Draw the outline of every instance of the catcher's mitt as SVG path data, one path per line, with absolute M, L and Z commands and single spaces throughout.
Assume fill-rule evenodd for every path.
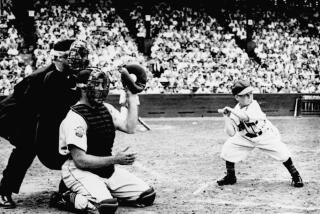
M 147 77 L 145 69 L 139 65 L 135 64 L 131 64 L 124 66 L 122 70 L 121 71 L 121 78 L 123 86 L 128 88 L 133 94 L 136 94 L 141 92 L 145 89 L 147 80 Z M 132 76 L 130 75 L 135 75 L 136 77 L 136 81 Z

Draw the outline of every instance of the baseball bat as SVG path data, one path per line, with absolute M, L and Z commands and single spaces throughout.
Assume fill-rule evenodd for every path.
M 147 130 L 151 130 L 151 128 L 146 124 L 148 123 L 146 123 L 139 117 L 138 116 L 138 120 Z

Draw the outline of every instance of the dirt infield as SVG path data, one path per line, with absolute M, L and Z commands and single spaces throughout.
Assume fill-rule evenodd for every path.
M 125 167 L 154 186 L 157 192 L 157 196 L 154 206 L 141 209 L 135 208 L 120 207 L 116 213 L 129 213 L 144 214 L 161 213 L 165 214 L 186 213 L 253 214 L 262 213 L 267 214 L 280 213 L 284 214 L 293 213 L 306 213 L 313 214 L 320 213 L 320 118 L 272 118 L 271 120 L 279 129 L 282 135 L 283 141 L 287 144 L 293 155 L 293 160 L 305 183 L 305 188 L 295 188 L 290 186 L 290 175 L 282 164 L 270 158 L 259 151 L 255 151 L 244 161 L 236 165 L 238 183 L 232 186 L 218 187 L 215 181 L 224 175 L 224 162 L 219 156 L 222 145 L 227 138 L 222 129 L 223 121 L 219 118 L 179 118 L 177 119 L 144 119 L 152 129 L 151 131 L 140 131 L 133 135 L 117 134 L 114 152 L 130 145 L 130 150 L 138 153 L 138 160 L 132 167 Z M 0 208 L 0 213 L 12 214 L 51 213 L 67 213 L 55 209 L 49 208 L 48 203 L 51 192 L 57 189 L 59 178 L 59 172 L 45 169 L 36 158 L 25 179 L 20 194 L 12 196 L 18 203 L 18 207 L 14 210 L 7 210 Z M 2 171 L 6 164 L 12 148 L 10 144 L 2 140 L 0 144 L 0 168 Z

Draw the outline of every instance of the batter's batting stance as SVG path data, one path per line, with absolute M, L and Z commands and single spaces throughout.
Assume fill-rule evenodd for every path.
M 58 154 L 57 147 L 58 149 L 59 126 L 62 120 L 66 115 L 71 105 L 74 105 L 79 98 L 80 94 L 75 89 L 76 83 L 75 81 L 77 73 L 88 66 L 88 56 L 89 52 L 86 42 L 72 39 L 57 42 L 54 46 L 53 51 L 53 63 L 46 67 L 39 69 L 28 76 L 15 86 L 13 94 L 12 94 L 0 102 L 0 135 L 8 140 L 15 147 L 10 155 L 8 163 L 4 171 L 0 186 L 0 206 L 7 208 L 13 208 L 17 206 L 12 199 L 12 193 L 18 193 L 27 170 L 32 163 L 37 154 L 42 163 L 52 169 L 61 169 L 61 164 L 65 161 L 65 157 Z
M 105 213 L 114 213 L 119 204 L 140 207 L 152 205 L 156 195 L 154 189 L 131 173 L 122 168 L 117 165 L 129 165 L 133 164 L 136 158 L 136 154 L 130 153 L 127 149 L 112 155 L 112 149 L 114 141 L 116 130 L 131 134 L 134 133 L 138 121 L 137 100 L 137 93 L 141 91 L 132 84 L 141 83 L 140 79 L 142 74 L 138 75 L 138 82 L 133 82 L 127 72 L 133 69 L 130 65 L 122 68 L 122 74 L 126 75 L 128 83 L 122 79 L 123 83 L 128 89 L 126 92 L 128 111 L 125 116 L 111 105 L 104 102 L 108 94 L 110 81 L 107 74 L 98 69 L 88 69 L 80 72 L 77 87 L 81 89 L 81 98 L 71 109 L 61 124 L 60 129 L 60 153 L 67 156 L 68 160 L 62 165 L 62 177 L 66 187 L 76 194 L 72 197 L 67 194 L 62 194 L 62 197 L 78 210 L 89 211 L 98 211 L 100 214 Z M 136 67 L 132 70 L 138 69 L 143 72 L 140 67 Z
M 221 156 L 226 162 L 227 175 L 217 182 L 219 186 L 226 185 L 231 185 L 236 183 L 235 168 L 235 163 L 245 159 L 248 154 L 255 148 L 259 149 L 277 160 L 282 161 L 284 165 L 288 170 L 292 177 L 292 185 L 295 187 L 303 187 L 303 182 L 297 170 L 294 166 L 290 157 L 291 155 L 286 145 L 281 140 L 278 129 L 267 119 L 265 113 L 263 113 L 257 101 L 253 99 L 253 89 L 248 81 L 240 80 L 233 85 L 232 92 L 238 102 L 238 103 L 234 108 L 228 107 L 218 110 L 225 117 L 225 131 L 230 137 L 223 146 Z

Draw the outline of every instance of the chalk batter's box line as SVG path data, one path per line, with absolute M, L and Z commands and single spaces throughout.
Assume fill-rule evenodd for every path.
M 238 210 L 241 207 L 262 207 L 267 208 L 265 207 L 279 208 L 296 210 L 313 211 L 320 210 L 320 207 L 316 206 L 312 206 L 306 207 L 301 206 L 285 205 L 277 203 L 255 203 L 246 201 L 246 202 L 241 201 L 241 202 L 232 201 L 228 200 L 210 199 L 205 199 L 201 200 L 193 200 L 189 202 L 192 203 L 207 204 L 226 205 L 233 205 L 237 207 Z
M 166 176 L 156 171 L 145 166 L 139 162 L 135 162 L 134 165 L 136 167 L 143 171 L 147 172 L 147 173 L 156 178 L 161 180 L 166 181 L 170 180 L 171 182 L 180 183 L 178 180 L 168 176 Z M 272 183 L 279 182 L 286 182 L 290 183 L 291 181 L 289 177 L 286 179 L 273 179 L 261 178 L 243 179 L 239 179 L 238 182 L 241 181 L 246 181 L 247 183 L 251 182 L 262 181 L 269 183 L 274 182 Z M 207 188 L 212 185 L 217 185 L 216 182 L 208 182 L 206 183 L 202 183 L 198 189 L 193 192 L 194 195 L 200 194 L 202 192 Z M 304 180 L 304 183 L 315 183 L 319 184 L 320 182 L 315 180 Z
M 202 200 L 197 200 L 195 201 L 193 200 L 189 202 L 196 203 L 217 204 L 224 205 L 228 204 L 231 205 L 235 205 L 236 207 L 233 213 L 238 210 L 242 207 L 260 207 L 258 206 L 269 207 L 277 208 L 292 209 L 305 210 L 309 211 L 320 210 L 320 207 L 312 206 L 314 207 L 307 207 L 295 206 L 279 204 L 271 203 L 273 204 L 261 203 L 256 203 L 248 202 L 244 200 L 239 202 L 235 202 L 228 200 L 219 200 L 209 199 L 206 199 Z M 135 162 L 135 167 L 136 167 L 156 177 L 156 178 L 173 182 L 180 182 L 175 179 L 170 178 L 159 173 L 146 167 L 140 163 L 139 162 Z M 209 183 L 204 183 L 200 185 L 200 187 L 192 194 L 196 195 L 202 192 L 209 186 L 215 184 L 215 182 L 207 182 Z M 256 180 L 273 182 L 278 181 L 288 181 L 288 179 L 276 179 L 278 180 L 272 179 L 247 179 L 250 180 Z M 312 181 L 304 181 L 307 182 L 313 182 L 318 183 L 320 182 Z
M 288 182 L 288 185 L 291 181 L 290 178 L 286 179 L 274 179 L 258 178 L 255 178 L 251 179 L 239 179 L 238 182 L 239 184 L 239 181 L 245 181 L 247 183 L 252 182 L 261 181 L 269 183 L 282 182 Z M 200 194 L 201 193 L 205 190 L 210 186 L 217 185 L 217 183 L 215 182 L 209 182 L 205 183 L 202 183 L 199 187 L 199 188 L 194 191 L 193 194 L 196 195 Z M 315 180 L 303 180 L 305 184 L 308 183 L 315 183 L 319 184 L 320 182 Z
M 160 118 L 153 117 L 147 118 L 149 117 L 144 117 L 143 120 L 146 121 L 195 121 L 193 122 L 202 121 L 222 121 L 225 119 L 222 117 L 158 117 Z M 291 120 L 308 120 L 313 119 L 320 120 L 320 118 L 318 117 L 307 117 L 295 118 L 292 116 L 268 116 L 268 119 L 273 120 L 282 120 L 286 119 Z
M 179 183 L 181 182 L 177 180 L 172 178 L 173 177 L 166 176 L 160 173 L 159 173 L 156 171 L 145 166 L 138 162 L 135 162 L 133 166 L 139 168 L 141 170 L 146 172 L 155 178 L 160 180 L 164 182 L 165 181 L 170 181 L 172 183 Z

